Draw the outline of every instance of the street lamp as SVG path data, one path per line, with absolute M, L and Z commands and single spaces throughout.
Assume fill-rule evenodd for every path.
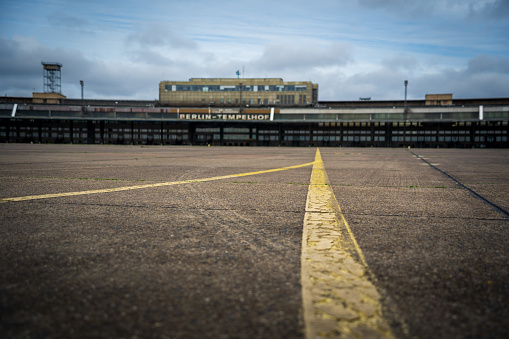
M 405 80 L 404 82 L 405 88 L 404 105 L 404 112 L 407 113 L 407 92 L 408 80 Z
M 404 96 L 405 100 L 405 106 L 406 108 L 407 93 L 408 80 L 406 80 L 404 81 L 405 89 L 405 98 Z
M 242 83 L 239 83 L 240 91 L 240 100 L 239 113 L 242 113 L 242 92 L 243 88 Z

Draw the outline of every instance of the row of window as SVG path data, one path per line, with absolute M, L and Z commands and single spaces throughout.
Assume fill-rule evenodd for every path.
M 289 104 L 295 104 L 295 95 L 277 95 L 277 100 L 279 103 L 284 105 Z M 306 102 L 306 95 L 299 95 L 298 99 L 298 103 L 301 104 L 305 104 Z
M 131 140 L 131 134 L 108 133 L 103 135 L 103 138 L 106 140 L 110 139 L 111 140 L 123 139 L 126 140 Z M 161 139 L 160 134 L 134 134 L 134 139 L 142 140 L 146 140 L 151 138 L 155 140 Z M 164 134 L 162 139 L 171 140 L 175 140 L 180 139 L 187 140 L 189 135 Z M 101 140 L 101 135 L 97 132 L 94 137 L 98 140 Z M 84 134 L 82 139 L 86 139 L 86 134 Z
M 224 134 L 225 133 L 250 133 L 250 129 L 248 128 L 239 128 L 227 127 L 223 129 Z M 195 131 L 197 133 L 220 133 L 220 128 L 203 128 L 197 127 Z M 252 132 L 256 134 L 256 128 L 252 128 Z
M 277 99 L 275 103 L 280 103 L 278 104 L 286 105 L 295 104 L 295 95 L 277 95 Z M 263 98 L 251 99 L 246 99 L 242 99 L 242 103 L 245 105 L 249 104 L 252 105 L 256 104 L 260 105 L 264 104 L 265 106 L 269 104 L 269 98 L 261 99 Z M 232 101 L 232 98 L 220 98 L 220 104 L 226 104 L 224 103 L 230 104 L 234 103 L 238 105 L 240 103 L 239 98 L 234 98 Z M 298 100 L 298 104 L 306 104 L 306 95 L 299 95 Z M 204 100 L 206 99 L 201 99 Z
M 201 140 L 203 141 L 207 140 L 207 142 L 210 138 L 210 136 L 208 135 L 197 135 L 196 138 L 197 140 Z M 213 140 L 220 140 L 220 134 L 213 134 L 212 137 Z
M 249 135 L 243 134 L 225 134 L 223 137 L 223 139 L 228 140 L 250 140 Z
M 23 138 L 27 137 L 30 138 L 61 138 L 70 139 L 70 133 L 66 132 L 52 132 L 54 133 L 42 132 L 41 133 L 35 132 L 28 133 L 26 132 L 20 132 L 18 137 Z M 102 135 L 105 140 L 109 139 L 116 140 L 120 138 L 127 140 L 131 140 L 131 133 L 106 133 Z M 160 139 L 160 133 L 152 134 L 144 134 L 134 133 L 134 139 L 147 140 L 149 137 L 155 139 Z M 164 134 L 164 138 L 171 140 L 182 138 L 182 139 L 187 140 L 189 135 L 185 134 L 181 135 L 171 134 Z M 88 139 L 88 133 L 73 132 L 72 135 L 73 139 Z M 95 137 L 98 141 L 102 138 L 100 133 L 95 133 Z M 5 132 L 0 132 L 0 137 L 5 137 L 7 136 Z
M 313 136 L 311 141 L 323 141 L 328 142 L 341 141 L 341 136 Z M 371 138 L 367 136 L 344 136 L 342 141 L 371 141 Z M 284 141 L 308 141 L 308 138 L 306 136 L 288 135 L 284 137 Z M 385 136 L 375 136 L 372 141 L 385 141 Z
M 263 104 L 268 105 L 269 103 L 269 99 L 264 99 L 258 98 L 257 100 L 257 104 L 260 105 L 263 103 Z M 220 103 L 223 104 L 225 103 L 232 104 L 232 99 L 230 98 L 224 99 L 226 98 L 220 98 Z M 255 99 L 249 99 L 249 101 L 248 101 L 245 99 L 242 100 L 242 101 L 245 106 L 248 102 L 250 105 L 254 105 L 255 103 Z M 235 97 L 234 102 L 235 104 L 239 104 L 239 99 Z
M 196 132 L 199 133 L 220 133 L 220 128 L 196 128 Z
M 65 131 L 69 131 L 70 127 L 66 126 L 62 127 L 41 127 L 40 130 L 42 132 L 51 132 L 55 133 Z M 25 131 L 35 133 L 40 129 L 36 126 L 18 126 L 17 130 L 21 131 Z M 157 128 L 149 129 L 141 128 L 135 128 L 132 130 L 136 133 L 143 132 L 151 132 L 160 133 L 161 129 Z M 107 132 L 131 132 L 131 128 L 105 128 L 104 131 Z M 188 133 L 188 129 L 163 129 L 163 133 Z M 73 127 L 73 132 L 81 132 L 79 131 L 87 132 L 89 128 L 85 127 Z M 0 129 L 4 130 L 6 126 L 0 126 Z M 16 129 L 14 126 L 9 129 L 12 131 Z
M 392 142 L 436 142 L 438 138 L 438 142 L 471 142 L 471 136 L 437 136 L 392 136 Z M 384 142 L 386 136 L 374 136 L 372 141 L 370 136 L 363 135 L 359 136 L 344 135 L 342 141 L 351 142 L 362 142 L 377 141 Z M 508 142 L 508 136 L 475 136 L 475 142 Z M 102 137 L 106 140 L 116 140 L 118 139 L 131 140 L 131 133 L 105 133 Z M 328 136 L 318 135 L 312 136 L 312 141 L 324 141 L 326 142 L 341 141 L 341 136 L 337 135 Z M 222 136 L 224 140 L 250 140 L 249 134 L 226 134 Z M 160 134 L 144 134 L 134 133 L 134 139 L 145 140 L 151 138 L 158 141 L 161 137 Z M 310 136 L 302 135 L 285 135 L 283 140 L 288 141 L 308 141 Z M 163 138 L 167 140 L 175 140 L 179 139 L 188 140 L 188 135 L 164 134 Z M 277 141 L 279 139 L 277 135 L 260 135 L 258 139 L 262 141 L 267 140 Z M 87 133 L 81 133 L 77 132 L 72 134 L 74 140 L 89 138 Z M 21 132 L 18 137 L 28 137 L 39 138 L 38 132 L 27 133 Z M 53 137 L 58 137 L 70 138 L 70 133 L 57 133 L 53 132 Z M 197 135 L 195 139 L 205 141 L 211 137 L 207 135 Z M 40 134 L 40 138 L 52 138 L 52 133 L 44 132 Z M 212 140 L 220 140 L 220 134 L 212 134 Z M 95 139 L 100 140 L 101 134 L 95 132 Z M 6 133 L 0 130 L 0 137 L 6 137 Z
M 386 122 L 324 122 L 320 122 L 318 127 L 341 127 L 350 128 L 355 127 L 368 128 L 372 125 L 376 127 L 382 127 L 386 126 Z M 464 127 L 469 129 L 473 124 L 479 127 L 484 126 L 509 126 L 509 121 L 486 121 L 472 122 L 467 121 L 463 122 L 457 122 L 451 127 L 455 129 Z M 420 123 L 412 122 L 393 122 L 392 125 L 394 127 L 407 127 L 419 128 L 421 127 Z
M 413 137 L 405 136 L 407 137 L 401 136 L 393 136 L 392 139 L 393 142 L 406 142 L 410 141 L 415 142 L 425 141 L 436 142 L 438 137 L 434 136 L 411 136 Z M 495 142 L 493 141 L 500 142 L 508 142 L 508 136 L 477 136 L 474 138 L 475 142 Z M 439 136 L 438 139 L 439 142 L 471 142 L 471 136 Z
M 132 131 L 131 128 L 105 128 L 103 132 L 123 133 L 121 132 L 130 133 L 157 133 L 176 133 L 180 134 L 184 133 L 188 133 L 188 129 L 163 129 L 155 128 L 151 129 L 141 128 L 134 128 Z M 471 131 L 461 130 L 452 131 L 450 130 L 443 131 L 423 130 L 419 131 L 415 130 L 392 130 L 392 135 L 451 135 L 470 135 Z M 69 132 L 70 128 L 68 126 L 60 127 L 41 127 L 41 128 L 30 126 L 10 127 L 10 133 L 26 133 L 36 134 L 39 130 L 42 133 L 50 133 Z M 371 130 L 313 130 L 311 134 L 316 135 L 325 134 L 325 135 L 344 134 L 367 135 L 371 134 Z M 225 127 L 223 130 L 224 133 L 257 133 L 257 128 L 245 128 Z M 482 135 L 489 134 L 498 135 L 508 135 L 508 130 L 476 130 L 475 135 Z M 199 127 L 195 129 L 197 133 L 220 133 L 220 128 L 201 128 Z M 285 130 L 283 134 L 310 134 L 310 130 Z M 81 132 L 86 133 L 89 129 L 86 127 L 74 127 L 72 132 L 77 133 Z M 259 130 L 258 134 L 278 134 L 279 130 Z M 373 134 L 386 134 L 385 130 L 375 130 Z M 6 126 L 1 126 L 0 130 L 6 130 Z
M 225 127 L 224 130 L 225 133 L 249 133 L 250 131 L 250 129 L 248 128 L 241 128 Z M 256 130 L 254 127 L 253 132 L 256 132 Z
M 170 92 L 190 91 L 195 92 L 239 92 L 242 87 L 242 91 L 249 92 L 292 92 L 307 91 L 307 85 L 241 85 L 243 86 L 237 85 L 171 85 L 167 84 L 165 87 L 165 91 Z

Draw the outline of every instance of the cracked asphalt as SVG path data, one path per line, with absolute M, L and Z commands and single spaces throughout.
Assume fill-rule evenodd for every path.
M 386 306 L 391 313 L 395 306 L 407 330 L 402 336 L 425 338 L 504 338 L 509 332 L 509 229 L 509 220 L 502 214 L 417 157 L 402 150 L 374 149 L 361 149 L 341 151 L 322 150 L 322 156 L 339 203 L 366 257 L 368 265 L 378 280 L 378 285 L 387 297 Z M 504 207 L 509 203 L 509 150 L 490 150 L 422 149 L 412 151 L 497 205 Z
M 211 181 L 125 191 L 0 203 L 0 338 L 304 338 L 300 262 L 303 222 L 311 170 L 309 166 L 284 171 Z M 440 338 L 504 338 L 509 331 L 509 219 L 421 159 L 421 157 L 507 212 L 509 208 L 509 150 L 320 148 L 331 187 L 373 274 L 389 324 L 397 337 Z M 0 199 L 44 194 L 72 192 L 198 179 L 279 168 L 313 162 L 316 148 L 194 147 L 0 144 Z

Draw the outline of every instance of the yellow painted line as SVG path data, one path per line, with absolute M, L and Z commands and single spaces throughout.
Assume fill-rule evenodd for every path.
M 317 149 L 307 198 L 302 241 L 301 278 L 306 338 L 394 338 L 393 334 L 382 314 L 381 297 L 373 283 L 368 279 L 369 271 L 363 255 L 346 220 L 343 215 L 330 185 L 319 150 Z
M 190 183 L 203 182 L 241 177 L 288 170 L 314 165 L 314 162 L 303 164 L 279 168 L 259 171 L 251 172 L 229 175 L 206 178 L 190 180 L 149 184 L 114 188 L 93 190 L 82 191 L 62 193 L 57 193 L 40 195 L 6 198 L 0 199 L 0 203 L 23 201 L 32 200 L 54 198 L 63 197 L 84 195 L 106 193 L 124 191 L 157 187 L 177 185 Z

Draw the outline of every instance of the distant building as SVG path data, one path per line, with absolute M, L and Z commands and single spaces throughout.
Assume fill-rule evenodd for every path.
M 66 99 L 66 96 L 65 96 L 60 93 L 41 93 L 33 92 L 32 103 L 37 104 L 60 104 L 62 101 L 62 99 Z
M 426 94 L 425 99 L 425 105 L 428 106 L 449 106 L 453 105 L 453 94 Z
M 229 78 L 192 78 L 187 81 L 162 81 L 159 85 L 159 103 L 163 105 L 174 106 L 212 105 L 217 106 L 252 106 L 256 107 L 267 106 L 299 106 L 314 105 L 318 103 L 318 84 L 304 81 L 296 82 L 286 82 L 279 78 L 249 78 L 245 79 Z

